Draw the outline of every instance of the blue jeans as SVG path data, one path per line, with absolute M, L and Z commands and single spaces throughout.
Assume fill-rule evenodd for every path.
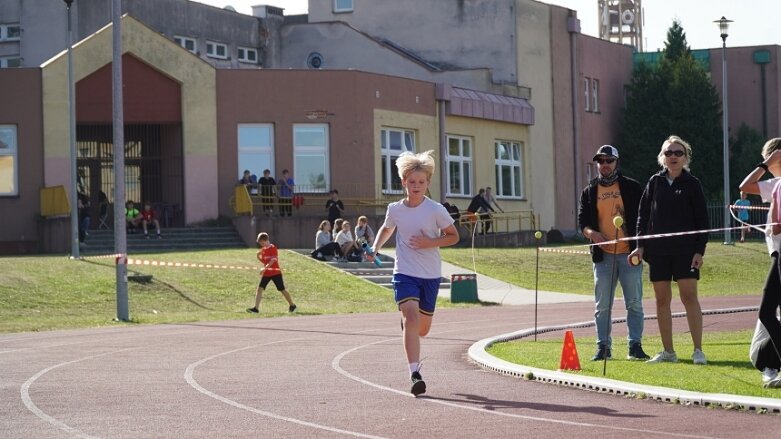
M 608 312 L 611 307 L 617 284 L 620 280 L 627 314 L 628 339 L 629 345 L 641 342 L 644 322 L 644 315 L 642 305 L 642 264 L 635 266 L 630 265 L 627 260 L 628 254 L 614 254 L 605 253 L 603 261 L 593 264 L 594 277 L 595 309 L 595 315 L 597 343 L 612 347 L 611 328 L 611 323 L 608 319 Z M 612 277 L 612 286 L 611 283 L 611 271 L 615 260 L 616 273 Z

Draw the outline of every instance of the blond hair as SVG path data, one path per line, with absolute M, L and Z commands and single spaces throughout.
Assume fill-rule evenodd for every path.
M 777 150 L 781 149 L 781 138 L 773 138 L 767 141 L 764 145 L 762 149 L 761 154 L 766 160 L 771 154 Z
M 411 173 L 417 171 L 423 171 L 429 180 L 432 176 L 435 169 L 434 150 L 429 150 L 417 154 L 407 151 L 401 154 L 396 160 L 396 164 L 399 176 L 403 181 Z
M 319 228 L 320 231 L 324 230 L 326 225 L 330 225 L 330 222 L 328 220 L 324 220 L 320 223 Z
M 358 217 L 357 222 L 358 223 L 362 222 L 363 221 L 368 222 L 368 218 L 366 216 L 362 215 Z
M 256 242 L 259 243 L 262 241 L 269 241 L 269 236 L 266 232 L 262 232 L 257 235 L 257 237 Z
M 657 157 L 657 161 L 661 168 L 666 168 L 665 163 L 665 157 L 664 152 L 669 146 L 673 144 L 677 144 L 683 147 L 687 161 L 683 168 L 688 171 L 692 158 L 692 149 L 690 145 L 685 141 L 678 136 L 674 135 L 671 135 L 664 141 L 662 145 L 659 153 Z

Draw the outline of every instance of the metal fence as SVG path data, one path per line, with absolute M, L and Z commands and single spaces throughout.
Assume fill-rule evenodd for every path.
M 724 226 L 724 210 L 725 206 L 720 202 L 712 202 L 707 205 L 710 228 L 736 227 L 740 225 L 730 214 L 730 224 Z M 768 210 L 755 208 L 760 207 L 768 208 L 770 205 L 766 203 L 751 204 L 752 209 L 748 209 L 749 217 L 748 223 L 764 229 L 764 225 L 767 219 Z M 746 234 L 746 239 L 764 239 L 764 235 L 755 229 L 750 229 Z M 725 232 L 713 232 L 709 234 L 710 240 L 723 239 Z M 733 241 L 740 238 L 740 230 L 731 230 L 731 236 Z M 734 214 L 738 216 L 737 209 Z

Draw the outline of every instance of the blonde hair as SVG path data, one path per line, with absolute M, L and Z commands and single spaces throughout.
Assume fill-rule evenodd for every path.
M 320 231 L 324 230 L 326 225 L 330 225 L 330 222 L 327 220 L 323 220 L 318 227 Z
M 359 216 L 357 220 L 357 223 L 359 223 L 363 221 L 368 222 L 368 220 L 366 216 L 362 215 L 363 216 Z
M 777 150 L 781 149 L 781 138 L 773 138 L 767 141 L 764 145 L 762 149 L 761 154 L 766 160 L 771 154 Z
M 259 243 L 262 241 L 269 241 L 269 236 L 266 232 L 262 232 L 257 235 L 257 237 L 256 242 Z
M 657 161 L 661 168 L 666 168 L 665 163 L 665 157 L 664 152 L 669 146 L 673 144 L 677 144 L 683 147 L 687 161 L 683 168 L 688 171 L 692 158 L 692 149 L 690 145 L 685 141 L 676 135 L 672 135 L 664 141 L 662 145 L 659 153 L 657 157 Z
M 411 173 L 417 171 L 423 171 L 429 180 L 432 176 L 435 169 L 434 150 L 429 150 L 417 154 L 407 151 L 401 154 L 396 160 L 396 164 L 399 176 L 403 181 Z

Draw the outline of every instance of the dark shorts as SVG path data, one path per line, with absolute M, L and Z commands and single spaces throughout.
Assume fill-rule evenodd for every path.
M 691 265 L 693 254 L 687 254 L 683 255 L 651 255 L 647 256 L 646 261 L 649 266 L 649 278 L 651 282 L 664 281 L 677 281 L 681 279 L 694 279 L 699 280 L 699 269 L 692 268 Z
M 282 274 L 278 274 L 273 276 L 267 277 L 262 277 L 260 281 L 259 285 L 261 289 L 265 289 L 269 282 L 273 282 L 279 292 L 285 290 L 285 287 Z
M 394 273 L 392 281 L 394 292 L 395 300 L 398 305 L 411 300 L 419 301 L 419 309 L 421 313 L 428 315 L 433 315 L 435 308 L 441 278 L 431 279 L 424 279 L 405 275 L 398 273 Z

